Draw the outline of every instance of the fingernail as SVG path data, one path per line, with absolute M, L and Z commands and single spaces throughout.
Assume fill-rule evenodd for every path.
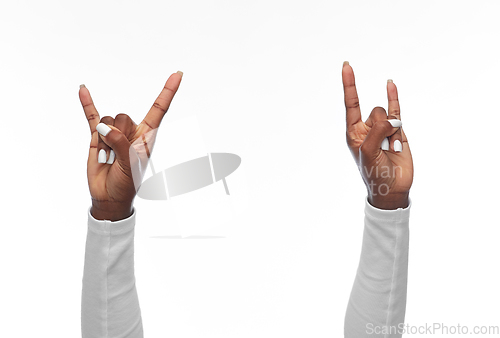
M 398 128 L 402 126 L 402 122 L 400 120 L 396 119 L 391 119 L 387 121 L 393 126 L 391 127 Z
M 181 71 L 177 71 L 177 75 L 178 74 L 182 77 L 183 76 L 183 72 Z
M 105 163 L 109 164 L 112 164 L 114 162 L 115 158 L 115 153 L 112 149 L 110 152 L 110 155 L 108 161 Z
M 387 82 L 388 83 L 393 83 L 393 80 L 392 79 L 388 79 Z
M 107 125 L 103 123 L 99 123 L 96 127 L 97 131 L 103 136 L 105 136 L 112 130 Z
M 402 152 L 402 144 L 399 140 L 395 140 L 394 143 L 394 151 L 397 152 Z
M 106 163 L 106 151 L 103 149 L 102 148 L 99 152 L 98 157 L 98 163 Z
M 343 66 L 349 65 L 349 62 L 348 61 L 344 61 L 343 64 Z
M 388 138 L 386 138 L 382 141 L 381 148 L 383 150 L 388 151 L 389 149 L 389 142 Z
M 85 84 L 81 84 L 80 86 L 80 90 L 82 88 L 86 88 Z

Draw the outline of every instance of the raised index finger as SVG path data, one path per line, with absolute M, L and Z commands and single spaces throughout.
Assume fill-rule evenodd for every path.
M 91 133 L 97 130 L 96 129 L 97 123 L 98 125 L 100 121 L 100 117 L 95 107 L 89 91 L 84 84 L 80 85 L 79 96 L 80 100 L 90 127 Z
M 354 74 L 352 68 L 348 62 L 344 62 L 342 70 L 342 78 L 344 90 L 344 96 L 346 111 L 346 122 L 348 128 L 361 120 L 361 115 L 359 101 L 356 89 L 355 82 Z
M 143 121 L 148 126 L 153 129 L 158 128 L 163 118 L 166 113 L 175 94 L 180 84 L 182 77 L 183 73 L 179 71 L 179 72 L 172 74 L 167 81 L 163 89 L 146 116 Z

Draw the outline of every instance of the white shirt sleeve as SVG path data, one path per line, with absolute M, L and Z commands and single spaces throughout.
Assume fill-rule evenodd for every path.
M 365 200 L 365 223 L 360 261 L 346 312 L 344 334 L 345 338 L 401 338 L 403 329 L 406 305 L 408 262 L 409 230 L 409 217 L 411 202 L 407 208 L 394 210 L 383 210 L 373 207 Z
M 81 313 L 82 333 L 82 338 L 143 338 L 143 333 L 141 315 L 135 283 L 134 268 L 134 240 L 135 210 L 129 218 L 115 222 L 107 221 L 100 221 L 93 218 L 89 208 L 88 217 L 88 227 L 86 247 L 82 291 L 82 309 Z

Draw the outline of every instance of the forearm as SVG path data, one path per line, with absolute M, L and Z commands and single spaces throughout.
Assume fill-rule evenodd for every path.
M 346 312 L 344 333 L 346 338 L 375 337 L 393 338 L 401 337 L 400 330 L 404 322 L 406 303 L 407 278 L 408 268 L 409 218 L 410 201 L 407 208 L 394 210 L 383 210 L 375 208 L 367 202 L 365 208 L 365 224 L 362 250 L 359 265 Z
M 135 212 L 127 219 L 114 222 L 96 220 L 89 212 L 88 229 L 86 247 L 82 294 L 82 338 L 113 338 L 117 337 L 142 338 L 143 334 L 141 316 L 135 283 L 134 268 L 134 238 Z

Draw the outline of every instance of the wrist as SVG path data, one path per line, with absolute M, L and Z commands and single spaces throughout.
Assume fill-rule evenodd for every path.
M 118 221 L 130 217 L 133 213 L 133 202 L 98 201 L 93 199 L 92 202 L 92 206 L 90 211 L 92 216 L 97 220 L 101 220 Z
M 394 194 L 380 195 L 369 193 L 368 196 L 368 201 L 373 207 L 384 210 L 395 210 L 399 208 L 407 208 L 409 204 L 409 191 L 407 192 Z

